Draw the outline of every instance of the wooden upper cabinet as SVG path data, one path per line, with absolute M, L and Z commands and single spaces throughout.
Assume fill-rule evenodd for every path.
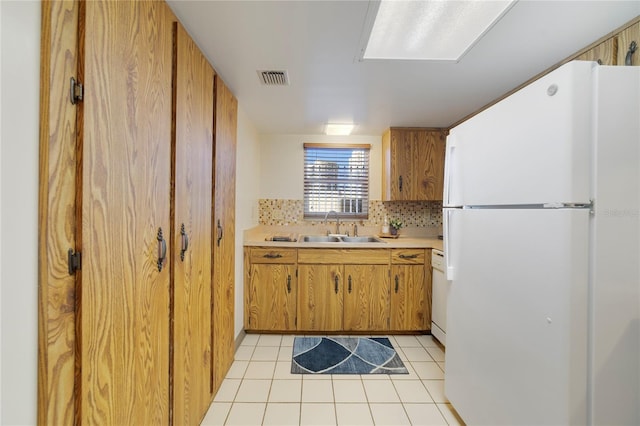
M 211 299 L 212 219 L 213 101 L 214 71 L 194 42 L 179 23 L 175 23 L 174 81 L 175 131 L 173 152 L 174 156 L 174 207 L 172 257 L 174 271 L 173 288 L 174 301 L 173 306 L 173 423 L 183 425 L 198 425 L 206 412 L 211 400 L 210 382 L 212 363 Z
M 444 160 L 446 131 L 442 129 L 402 128 L 391 128 L 383 134 L 382 144 L 383 154 L 383 201 L 429 201 L 442 200 L 444 176 Z
M 576 60 L 589 61 L 595 61 L 603 65 L 617 65 L 617 37 L 611 37 L 580 55 Z
M 138 2 L 100 1 L 85 1 L 79 24 L 84 40 L 80 54 L 84 99 L 79 105 L 81 163 L 81 215 L 79 229 L 82 253 L 81 286 L 77 324 L 79 360 L 81 367 L 76 378 L 77 420 L 78 424 L 147 425 L 169 425 L 170 305 L 169 291 L 171 262 L 159 261 L 159 255 L 173 249 L 170 239 L 171 139 L 172 131 L 172 14 L 165 2 L 145 1 Z
M 635 52 L 631 57 L 631 65 L 640 65 L 640 21 L 622 31 L 618 36 L 618 65 L 625 65 L 625 61 L 629 50 L 630 44 L 635 41 L 637 47 Z

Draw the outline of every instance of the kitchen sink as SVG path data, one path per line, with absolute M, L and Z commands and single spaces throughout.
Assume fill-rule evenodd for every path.
M 386 242 L 376 237 L 370 236 L 354 236 L 352 237 L 341 237 L 341 241 L 348 243 L 384 243 Z
M 326 242 L 333 243 L 384 243 L 386 242 L 376 237 L 370 236 L 356 236 L 352 237 L 346 236 L 331 236 L 313 235 L 304 236 L 301 240 L 302 242 L 317 243 L 322 243 Z
M 302 240 L 304 242 L 310 242 L 314 243 L 325 242 L 341 242 L 340 238 L 332 236 L 304 236 Z

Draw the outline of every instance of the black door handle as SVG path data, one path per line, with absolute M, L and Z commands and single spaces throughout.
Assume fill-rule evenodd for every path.
M 187 251 L 189 244 L 189 240 L 188 236 L 186 232 L 184 223 L 182 223 L 180 232 L 181 236 L 181 246 L 180 257 L 181 261 L 184 261 L 185 256 L 185 252 Z
M 163 268 L 164 264 L 166 260 L 167 247 L 166 242 L 163 236 L 162 228 L 159 228 L 157 233 L 158 249 L 158 256 L 157 263 L 158 271 L 161 272 Z

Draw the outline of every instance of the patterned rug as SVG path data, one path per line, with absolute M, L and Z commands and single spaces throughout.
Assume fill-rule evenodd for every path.
M 294 341 L 291 373 L 296 374 L 409 374 L 407 370 L 388 338 L 376 337 L 369 338 L 361 337 L 295 337 Z

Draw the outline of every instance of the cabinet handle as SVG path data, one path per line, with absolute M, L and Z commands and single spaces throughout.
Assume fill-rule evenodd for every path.
M 625 59 L 625 65 L 627 66 L 631 66 L 632 64 L 632 59 L 633 55 L 637 49 L 637 43 L 634 41 L 632 41 L 627 52 Z
M 290 273 L 287 277 L 287 292 L 290 293 L 291 293 L 291 277 Z
M 223 236 L 223 230 L 221 226 L 220 219 L 218 219 L 217 224 L 217 244 L 218 248 L 220 246 L 220 242 Z
M 338 287 L 339 279 L 337 275 L 336 275 L 334 279 L 335 281 L 335 289 L 334 289 L 336 294 L 337 294 L 339 290 Z
M 263 255 L 264 258 L 273 259 L 281 258 L 282 256 L 281 254 L 277 253 L 268 253 Z
M 402 192 L 403 190 L 403 177 L 401 176 L 399 176 L 399 192 Z
M 351 293 L 352 289 L 352 278 L 350 274 L 348 277 L 348 292 Z
M 163 236 L 162 228 L 159 228 L 157 235 L 158 247 L 158 251 L 157 255 L 158 255 L 157 263 L 158 271 L 161 272 L 163 268 L 164 264 L 166 260 L 167 247 L 166 242 Z
M 418 254 L 404 255 L 406 254 L 401 254 L 398 256 L 402 259 L 414 259 L 418 257 Z
M 184 223 L 182 223 L 180 232 L 181 236 L 181 245 L 180 258 L 184 263 L 185 253 L 188 248 L 189 244 L 189 240 L 188 236 L 186 232 Z
M 395 275 L 395 293 L 398 293 L 399 287 L 399 276 L 397 275 Z

